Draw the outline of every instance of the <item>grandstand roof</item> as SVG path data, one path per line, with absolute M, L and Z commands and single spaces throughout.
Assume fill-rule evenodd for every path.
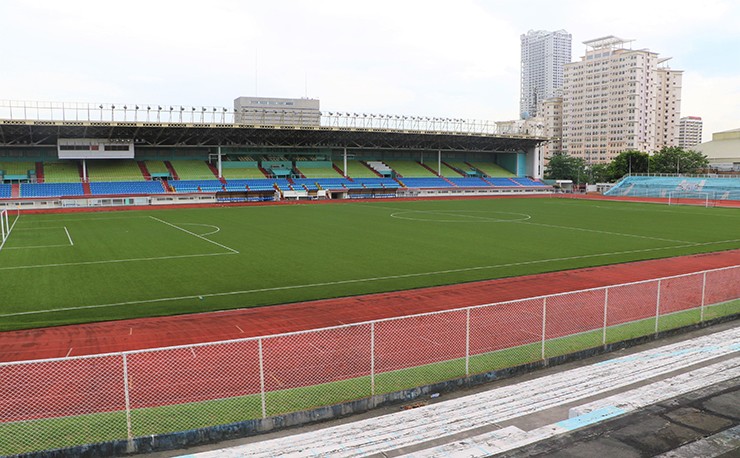
M 56 146 L 58 138 L 89 138 L 134 140 L 137 146 L 197 146 L 314 147 L 468 151 L 491 152 L 526 151 L 547 138 L 520 135 L 499 135 L 495 134 L 351 127 L 271 126 L 252 126 L 240 124 L 169 123 L 102 121 L 55 121 L 9 120 L 0 120 L 0 146 Z

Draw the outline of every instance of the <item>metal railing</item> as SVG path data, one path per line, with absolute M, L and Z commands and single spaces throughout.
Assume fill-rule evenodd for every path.
M 174 432 L 274 416 L 383 394 L 519 365 L 725 316 L 740 313 L 740 265 L 676 276 L 442 311 L 269 336 L 99 355 L 7 363 L 0 363 L 0 455 L 19 453 Z

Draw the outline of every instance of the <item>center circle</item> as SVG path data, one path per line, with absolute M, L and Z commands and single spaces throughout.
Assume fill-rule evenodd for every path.
M 430 211 L 405 211 L 392 213 L 390 216 L 394 218 L 413 221 L 452 223 L 491 223 L 512 222 L 525 221 L 531 219 L 530 215 L 522 213 L 493 211 L 473 210 L 432 210 Z

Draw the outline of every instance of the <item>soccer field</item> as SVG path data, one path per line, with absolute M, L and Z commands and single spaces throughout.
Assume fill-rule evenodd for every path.
M 238 308 L 457 283 L 656 258 L 740 248 L 740 212 L 735 209 L 663 206 L 651 204 L 539 198 L 535 199 L 509 199 L 341 202 L 327 205 L 289 205 L 66 214 L 20 215 L 13 222 L 13 229 L 0 253 L 0 330 Z

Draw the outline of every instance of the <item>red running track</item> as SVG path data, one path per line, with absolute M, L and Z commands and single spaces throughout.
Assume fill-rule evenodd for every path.
M 740 265 L 740 249 L 721 252 L 573 270 L 527 276 L 395 292 L 228 311 L 155 318 L 147 318 L 6 332 L 0 333 L 0 362 L 17 361 L 87 355 L 172 346 L 278 334 L 457 308 L 645 280 L 731 266 Z
M 544 300 L 533 299 L 470 310 L 470 343 L 466 342 L 466 310 L 461 310 L 376 322 L 372 331 L 370 324 L 273 337 L 269 339 L 238 341 L 218 345 L 154 350 L 126 355 L 127 378 L 131 409 L 236 397 L 260 392 L 260 363 L 264 361 L 264 390 L 268 392 L 367 376 L 373 360 L 375 374 L 464 357 L 467 344 L 471 355 L 541 341 Z M 609 314 L 604 316 L 605 290 L 575 292 L 571 291 L 737 265 L 740 260 L 740 250 L 627 264 L 467 284 L 229 312 L 71 326 L 32 331 L 5 333 L 1 336 L 40 335 L 47 338 L 47 348 L 53 349 L 47 333 L 58 332 L 56 343 L 85 334 L 90 354 L 132 349 L 134 343 L 143 348 L 141 339 L 133 339 L 135 328 L 138 336 L 149 334 L 154 347 L 183 343 L 195 343 L 247 336 L 246 329 L 257 335 L 326 327 L 339 324 L 385 318 L 558 293 L 566 294 L 548 297 L 545 338 L 549 339 L 654 316 L 657 290 L 655 281 L 609 289 Z M 0 367 L 0 423 L 5 422 L 125 410 L 123 355 L 110 355 L 102 358 L 54 360 Z M 660 314 L 696 308 L 703 294 L 702 275 L 689 275 L 662 281 L 660 300 Z M 740 270 L 715 271 L 706 276 L 706 303 L 716 303 L 740 296 Z M 189 342 L 166 340 L 167 336 L 184 337 L 176 330 L 201 328 L 200 339 Z M 128 327 L 130 342 L 103 334 Z M 258 332 L 274 318 L 285 319 L 269 332 Z M 34 341 L 24 341 L 19 346 L 34 347 Z M 74 337 L 63 331 L 79 331 Z M 94 337 L 97 346 L 88 345 Z M 195 333 L 185 336 L 194 340 Z

